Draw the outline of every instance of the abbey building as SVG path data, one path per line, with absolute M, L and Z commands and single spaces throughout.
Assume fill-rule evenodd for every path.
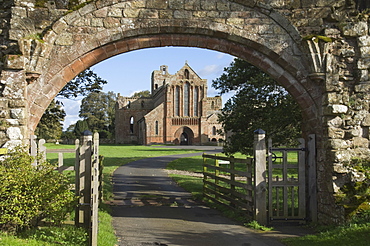
M 164 65 L 160 66 L 160 69 L 152 72 L 151 83 L 151 93 L 150 97 L 126 97 L 118 96 L 116 106 L 116 117 L 115 121 L 116 131 L 116 143 L 122 143 L 155 144 L 153 143 L 168 144 L 195 145 L 202 145 L 222 141 L 223 136 L 219 135 L 217 130 L 221 128 L 221 124 L 218 121 L 218 115 L 222 106 L 222 100 L 220 96 L 212 97 L 207 97 L 207 80 L 199 77 L 186 62 L 185 65 L 174 75 L 168 73 L 168 66 Z

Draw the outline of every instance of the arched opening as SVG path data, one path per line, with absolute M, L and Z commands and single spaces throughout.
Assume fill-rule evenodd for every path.
M 216 135 L 217 134 L 216 127 L 214 125 L 212 128 L 212 135 Z
M 189 70 L 187 69 L 185 69 L 184 74 L 185 79 L 189 79 Z
M 190 102 L 189 98 L 190 94 L 190 87 L 189 82 L 186 82 L 184 85 L 184 116 L 190 116 Z
M 130 125 L 130 129 L 129 127 L 130 131 L 130 134 L 133 134 L 134 132 L 134 117 L 132 116 L 131 115 L 129 123 Z
M 219 19 L 217 23 L 210 17 L 187 18 L 183 16 L 159 18 L 155 16 L 134 16 L 128 19 L 122 15 L 117 18 L 110 16 L 100 21 L 105 24 L 98 27 L 90 26 L 80 26 L 84 23 L 91 23 L 90 17 L 105 7 L 115 9 L 115 2 L 103 0 L 100 4 L 90 3 L 76 13 L 67 14 L 53 24 L 49 31 L 45 34 L 43 46 L 47 47 L 47 52 L 51 55 L 46 59 L 34 59 L 40 75 L 38 79 L 27 87 L 27 95 L 28 131 L 33 132 L 43 112 L 61 88 L 80 72 L 91 66 L 116 55 L 145 48 L 174 46 L 203 48 L 223 52 L 248 61 L 270 75 L 292 95 L 302 110 L 304 124 L 303 129 L 306 133 L 315 133 L 322 134 L 323 130 L 321 104 L 322 100 L 322 85 L 318 86 L 315 82 L 310 79 L 308 70 L 310 63 L 303 52 L 301 35 L 289 20 L 271 8 L 266 8 L 261 5 L 252 5 L 247 1 L 225 1 L 229 4 L 233 4 L 233 10 L 229 7 L 227 14 L 234 12 L 241 18 Z M 183 101 L 179 99 L 173 115 L 180 115 L 180 105 Z M 247 20 L 251 14 L 258 16 L 253 23 Z M 324 153 L 318 153 L 323 155 L 317 158 L 325 158 Z M 117 12 L 122 13 L 122 9 L 117 8 Z M 205 92 L 200 87 L 200 95 Z M 204 110 L 200 104 L 199 111 Z M 188 138 L 192 139 L 187 131 Z M 322 137 L 317 139 L 322 142 Z M 29 71 L 35 70 L 30 67 Z
M 194 141 L 194 132 L 189 127 L 185 126 L 184 127 L 180 127 L 175 133 L 174 136 L 178 141 L 175 140 L 174 142 L 175 144 L 186 145 L 192 145 Z
M 158 121 L 155 121 L 155 135 L 158 135 L 159 133 L 159 125 Z
M 180 137 L 180 145 L 189 145 L 189 138 L 186 132 L 183 132 Z

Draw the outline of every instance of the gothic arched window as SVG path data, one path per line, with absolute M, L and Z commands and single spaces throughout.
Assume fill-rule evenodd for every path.
M 198 116 L 198 107 L 199 103 L 198 105 L 199 97 L 199 88 L 197 87 L 195 87 L 194 92 L 194 116 Z
M 176 86 L 174 93 L 174 110 L 175 116 L 179 116 L 180 107 L 179 102 L 180 104 L 180 87 L 178 86 Z
M 159 126 L 158 121 L 155 121 L 155 135 L 158 135 L 159 133 Z
M 189 79 L 189 70 L 187 69 L 185 69 L 184 74 L 185 79 Z
M 132 115 L 130 118 L 130 123 L 129 121 L 130 125 L 130 133 L 133 134 L 134 132 L 134 118 Z
M 212 128 L 212 135 L 216 135 L 216 127 L 214 125 Z
M 190 116 L 189 109 L 190 107 L 189 106 L 190 86 L 188 82 L 186 82 L 184 86 L 184 116 Z

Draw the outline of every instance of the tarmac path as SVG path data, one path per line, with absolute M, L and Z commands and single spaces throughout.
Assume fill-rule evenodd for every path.
M 243 226 L 224 217 L 217 211 L 195 202 L 191 199 L 191 195 L 175 183 L 164 170 L 168 163 L 178 158 L 198 155 L 202 153 L 196 153 L 143 159 L 122 166 L 115 171 L 113 177 L 114 189 L 113 214 L 113 223 L 120 246 L 146 246 L 150 245 L 175 246 L 262 246 L 271 245 L 278 246 L 283 245 L 274 238 L 265 237 Z

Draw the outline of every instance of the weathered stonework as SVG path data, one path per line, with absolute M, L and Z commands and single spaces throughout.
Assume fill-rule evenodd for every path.
M 93 1 L 74 11 L 66 12 L 67 1 L 49 1 L 43 6 L 35 6 L 36 0 L 13 1 L 9 0 L 0 0 L 0 118 L 1 123 L 0 144 L 15 143 L 27 138 L 32 133 L 45 109 L 62 87 L 81 71 L 105 59 L 124 52 L 151 47 L 180 46 L 205 48 L 227 53 L 246 60 L 268 73 L 290 92 L 302 109 L 304 137 L 316 133 L 317 149 L 317 191 L 318 217 L 320 222 L 340 222 L 343 218 L 343 209 L 336 205 L 334 195 L 345 182 L 350 182 L 352 176 L 362 176 L 351 167 L 351 161 L 355 158 L 368 158 L 369 150 L 370 54 L 369 15 L 358 11 L 369 7 L 369 2 L 362 0 L 335 1 L 329 0 L 187 0 L 117 0 Z

